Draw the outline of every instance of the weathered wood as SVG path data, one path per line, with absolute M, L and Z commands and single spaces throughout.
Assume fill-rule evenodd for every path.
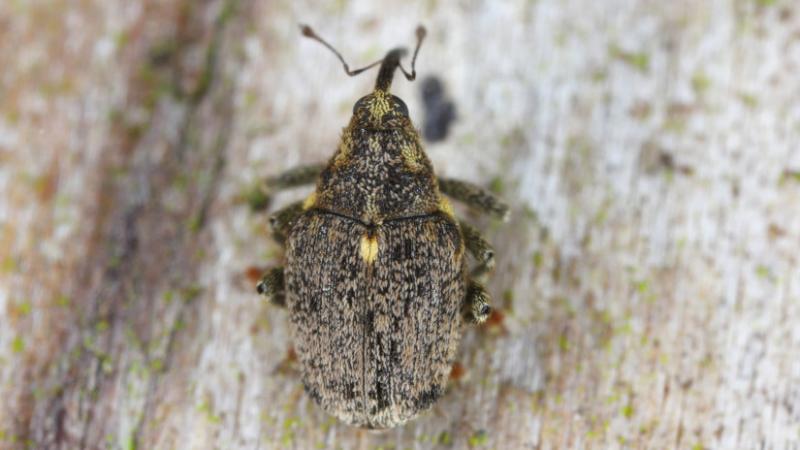
M 0 448 L 791 448 L 800 448 L 800 168 L 800 8 L 788 0 L 483 2 L 406 4 L 361 1 L 316 3 L 312 9 L 289 2 L 159 0 L 139 3 L 91 0 L 80 2 L 0 2 L 0 304 Z M 489 288 L 505 320 L 466 331 L 459 354 L 464 373 L 434 410 L 406 426 L 380 434 L 354 430 L 330 420 L 306 396 L 285 360 L 289 345 L 285 313 L 260 300 L 246 274 L 250 266 L 275 264 L 279 248 L 269 240 L 265 217 L 249 213 L 240 196 L 255 180 L 302 162 L 325 161 L 331 154 L 354 101 L 371 88 L 375 74 L 349 79 L 331 54 L 299 36 L 297 22 L 307 22 L 339 47 L 355 66 L 400 43 L 413 44 L 413 28 L 421 20 L 431 31 L 418 59 L 418 72 L 442 77 L 458 108 L 458 122 L 445 142 L 427 150 L 440 173 L 494 186 L 514 205 L 511 222 L 500 224 L 469 216 L 497 247 L 497 267 Z M 394 90 L 421 120 L 418 84 L 397 80 Z M 282 205 L 304 194 L 295 191 L 275 199 Z

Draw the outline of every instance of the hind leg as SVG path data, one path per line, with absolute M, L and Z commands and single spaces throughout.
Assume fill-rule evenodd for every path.
M 490 303 L 491 298 L 483 286 L 483 285 L 474 280 L 470 280 L 468 284 L 466 296 L 464 304 L 463 313 L 465 320 L 474 324 L 479 324 L 484 322 L 489 316 L 492 310 Z
M 493 270 L 495 265 L 494 250 L 490 244 L 485 240 L 479 231 L 464 221 L 460 221 L 460 226 L 464 240 L 465 246 L 467 250 L 477 261 L 477 266 L 472 269 L 470 273 L 472 278 L 480 278 Z

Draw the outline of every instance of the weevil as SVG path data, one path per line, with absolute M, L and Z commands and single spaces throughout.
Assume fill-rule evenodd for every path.
M 350 77 L 380 64 L 374 91 L 355 102 L 351 118 L 331 159 L 325 164 L 301 166 L 258 183 L 252 205 L 264 208 L 273 194 L 279 190 L 315 183 L 317 188 L 304 200 L 293 203 L 272 214 L 269 220 L 276 239 L 284 245 L 284 265 L 267 270 L 256 287 L 258 292 L 288 310 L 291 336 L 306 392 L 322 409 L 354 427 L 389 428 L 404 423 L 431 407 L 443 394 L 465 322 L 481 323 L 491 314 L 490 297 L 480 280 L 494 267 L 494 250 L 475 228 L 457 218 L 447 197 L 463 202 L 479 211 L 504 218 L 509 207 L 482 188 L 463 181 L 436 177 L 404 102 L 389 91 L 397 68 L 410 80 L 414 80 L 416 57 L 427 32 L 418 26 L 410 73 L 399 62 L 408 50 L 395 47 L 382 60 L 352 71 L 339 52 L 304 24 L 302 34 L 323 44 L 338 57 Z M 476 260 L 469 269 L 465 252 Z

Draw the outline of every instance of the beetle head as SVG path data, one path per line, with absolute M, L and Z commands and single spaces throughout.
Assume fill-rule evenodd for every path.
M 363 97 L 356 102 L 353 108 L 353 112 L 352 125 L 357 128 L 368 129 L 378 129 L 401 128 L 410 124 L 408 108 L 402 99 L 383 90 L 377 90 Z

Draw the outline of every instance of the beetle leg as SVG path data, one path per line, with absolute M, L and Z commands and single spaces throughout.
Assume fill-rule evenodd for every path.
M 271 302 L 279 306 L 285 306 L 284 273 L 283 267 L 274 267 L 266 271 L 257 286 L 257 292 L 262 295 L 270 299 Z
M 491 313 L 492 309 L 489 303 L 490 297 L 483 285 L 474 280 L 470 280 L 468 284 L 464 308 L 464 318 L 469 322 L 475 324 L 479 324 L 485 321 Z
M 485 240 L 479 231 L 464 221 L 460 221 L 460 225 L 465 244 L 466 249 L 477 260 L 478 264 L 470 273 L 472 278 L 478 278 L 494 269 L 495 264 L 494 251 L 493 247 Z
M 439 178 L 438 181 L 441 192 L 453 198 L 481 211 L 491 214 L 503 220 L 507 219 L 509 210 L 508 206 L 503 202 L 486 190 L 474 184 L 455 179 L 445 178 Z
M 287 206 L 273 213 L 269 218 L 269 222 L 273 232 L 273 235 L 276 241 L 282 244 L 285 242 L 286 234 L 294 222 L 303 212 L 303 201 L 298 201 Z
M 318 177 L 325 167 L 324 163 L 299 166 L 288 170 L 280 174 L 265 179 L 254 186 L 247 195 L 247 200 L 253 210 L 263 210 L 267 208 L 271 200 L 271 196 L 278 191 L 290 188 L 297 187 L 313 183 Z

